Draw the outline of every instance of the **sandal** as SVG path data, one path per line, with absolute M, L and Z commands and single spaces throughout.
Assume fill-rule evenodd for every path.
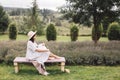
M 46 76 L 50 74 L 46 71 L 42 74 Z

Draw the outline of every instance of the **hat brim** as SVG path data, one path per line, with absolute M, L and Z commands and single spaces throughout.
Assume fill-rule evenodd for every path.
M 37 31 L 36 31 L 32 34 L 33 35 L 29 37 L 29 40 L 35 35 Z

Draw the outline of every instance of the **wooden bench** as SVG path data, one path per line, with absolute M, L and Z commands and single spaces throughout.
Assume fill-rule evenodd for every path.
M 19 71 L 19 65 L 17 64 L 22 63 L 31 63 L 33 62 L 28 60 L 24 57 L 16 57 L 13 62 L 14 63 L 15 73 L 18 73 Z M 64 66 L 65 68 L 65 58 L 63 57 L 60 59 L 47 60 L 46 63 L 51 63 L 60 62 L 61 64 L 61 71 L 64 72 L 65 70 Z

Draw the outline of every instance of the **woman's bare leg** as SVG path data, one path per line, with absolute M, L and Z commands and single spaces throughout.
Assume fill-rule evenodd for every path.
M 52 53 L 51 52 L 49 58 L 61 58 L 61 57 L 56 55 Z

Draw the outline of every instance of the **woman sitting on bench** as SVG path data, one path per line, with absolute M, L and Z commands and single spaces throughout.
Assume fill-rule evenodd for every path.
M 46 48 L 44 43 L 39 44 L 39 45 L 35 42 L 35 38 L 36 32 L 31 31 L 27 33 L 29 34 L 28 35 L 29 39 L 27 43 L 27 47 L 26 58 L 30 60 L 34 60 L 37 61 L 37 65 L 35 66 L 40 67 L 40 70 L 38 70 L 40 74 L 46 75 L 50 74 L 45 70 L 44 62 L 45 62 L 49 59 L 58 59 L 62 58 L 56 55 L 51 52 L 50 51 L 50 50 Z

